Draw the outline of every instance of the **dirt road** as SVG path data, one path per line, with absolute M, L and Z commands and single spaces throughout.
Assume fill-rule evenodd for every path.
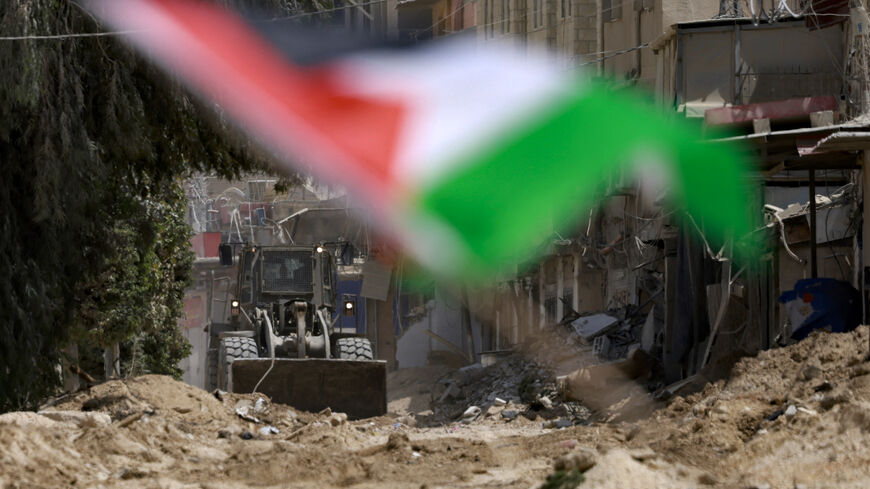
M 413 426 L 419 419 L 435 425 L 435 418 L 404 414 L 350 422 L 340 413 L 304 414 L 255 396 L 215 395 L 157 375 L 101 384 L 50 407 L 43 413 L 8 413 L 0 416 L 0 487 L 156 487 L 177 488 L 284 487 L 434 488 L 443 487 L 541 487 L 551 474 L 549 487 L 585 487 L 600 489 L 619 488 L 870 488 L 870 363 L 867 356 L 868 328 L 848 334 L 819 334 L 791 347 L 765 352 L 736 364 L 729 379 L 710 384 L 691 396 L 674 398 L 649 417 L 632 422 L 598 422 L 559 429 L 544 429 L 545 420 L 518 416 L 510 420 L 500 414 L 514 405 L 498 406 L 467 424 L 450 420 L 434 426 Z M 421 412 L 432 395 L 426 384 L 407 372 L 391 377 L 393 410 Z M 442 373 L 427 372 L 429 383 Z

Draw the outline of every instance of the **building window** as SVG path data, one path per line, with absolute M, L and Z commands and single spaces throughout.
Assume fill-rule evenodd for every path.
M 501 29 L 501 33 L 506 33 L 510 32 L 510 19 L 509 0 L 502 0 L 502 14 Z
M 570 17 L 571 15 L 572 0 L 560 0 L 560 17 L 563 18 Z
M 537 8 L 538 2 L 541 0 L 532 0 L 532 28 L 537 27 Z
M 605 22 L 611 22 L 619 20 L 622 18 L 622 0 L 602 0 L 601 4 L 602 8 L 602 20 Z
M 544 302 L 545 316 L 545 322 L 548 324 L 554 324 L 557 320 L 556 315 L 556 311 L 557 297 L 547 297 Z
M 533 0 L 533 28 L 537 28 L 543 26 L 543 4 L 545 0 Z
M 270 182 L 267 180 L 251 180 L 247 182 L 247 197 L 250 202 L 264 202 L 267 191 L 267 186 Z

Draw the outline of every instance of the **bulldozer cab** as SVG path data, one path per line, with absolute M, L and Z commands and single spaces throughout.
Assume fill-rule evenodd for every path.
M 291 246 L 289 247 L 253 247 L 242 249 L 239 261 L 238 299 L 241 305 L 263 307 L 278 300 L 300 300 L 308 302 L 317 308 L 326 308 L 333 312 L 335 307 L 334 287 L 335 277 L 334 258 L 322 246 Z

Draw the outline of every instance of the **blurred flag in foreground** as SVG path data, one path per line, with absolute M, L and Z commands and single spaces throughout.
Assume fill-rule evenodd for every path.
M 745 202 L 744 166 L 737 152 L 723 145 L 700 142 L 700 131 L 674 122 L 629 94 L 617 94 L 602 85 L 585 81 L 539 56 L 504 47 L 483 47 L 462 38 L 399 49 L 337 42 L 334 35 L 285 24 L 280 32 L 264 23 L 252 23 L 232 12 L 213 5 L 185 0 L 92 0 L 90 9 L 114 28 L 132 31 L 129 40 L 207 99 L 215 102 L 250 135 L 267 146 L 288 169 L 307 171 L 322 179 L 343 186 L 370 210 L 372 220 L 399 241 L 410 255 L 440 276 L 482 279 L 510 264 L 526 261 L 551 233 L 553 224 L 579 220 L 601 195 L 606 179 L 625 170 L 670 189 L 672 204 L 684 207 L 717 239 L 749 232 L 750 224 Z

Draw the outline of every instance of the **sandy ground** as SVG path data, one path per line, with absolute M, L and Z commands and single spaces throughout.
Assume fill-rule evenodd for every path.
M 468 424 L 447 421 L 438 426 L 417 427 L 412 413 L 425 412 L 441 370 L 401 371 L 390 376 L 390 416 L 349 422 L 339 413 L 304 414 L 256 396 L 214 395 L 158 375 L 101 384 L 47 408 L 45 413 L 8 413 L 0 416 L 0 487 L 145 487 L 188 488 L 273 487 L 369 487 L 406 488 L 541 487 L 550 475 L 549 487 L 627 488 L 817 489 L 870 487 L 870 363 L 868 359 L 868 327 L 850 334 L 817 334 L 794 346 L 765 352 L 737 363 L 728 379 L 718 381 L 687 397 L 675 397 L 650 416 L 633 422 L 600 422 L 560 429 L 543 429 L 542 422 L 521 416 L 506 422 L 497 409 Z

